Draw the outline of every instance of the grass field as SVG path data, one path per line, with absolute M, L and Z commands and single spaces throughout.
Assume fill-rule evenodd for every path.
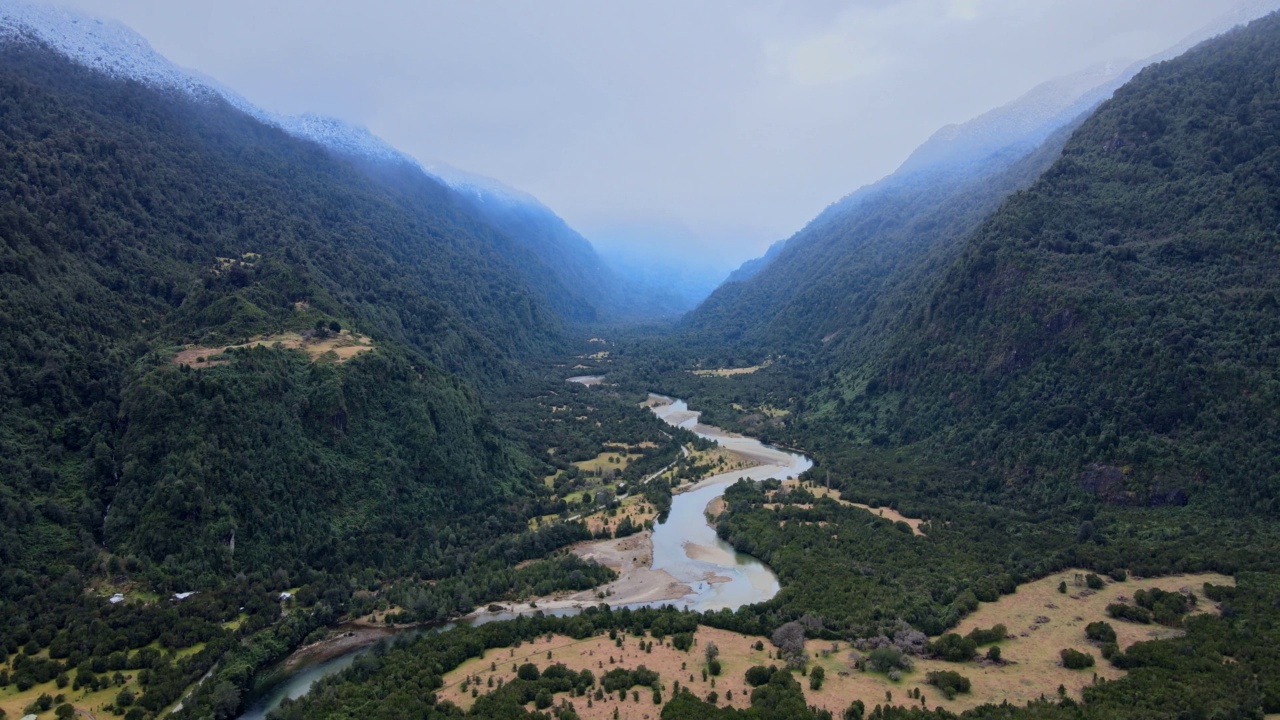
M 1012 637 L 1000 643 L 1004 662 L 997 665 L 984 660 L 959 663 L 917 659 L 914 670 L 895 683 L 882 673 L 857 671 L 853 666 L 854 652 L 846 642 L 810 641 L 805 645 L 813 666 L 822 665 L 827 678 L 821 690 L 810 690 L 805 678 L 797 677 L 810 704 L 839 714 L 857 698 L 870 707 L 880 704 L 939 707 L 958 713 L 986 703 L 1023 705 L 1040 697 L 1057 697 L 1059 685 L 1074 699 L 1097 677 L 1112 680 L 1125 675 L 1100 657 L 1099 649 L 1083 635 L 1087 623 L 1106 619 L 1115 628 L 1121 648 L 1145 640 L 1173 637 L 1181 631 L 1159 626 L 1134 624 L 1108 619 L 1104 606 L 1141 589 L 1184 590 L 1200 596 L 1199 612 L 1212 611 L 1213 605 L 1201 596 L 1204 582 L 1232 586 L 1233 578 L 1214 574 L 1188 575 L 1109 582 L 1095 593 L 1075 584 L 1084 571 L 1061 572 L 1021 586 L 1016 593 L 983 605 L 953 630 L 959 634 L 1003 623 Z M 579 641 L 559 635 L 511 648 L 492 650 L 447 674 L 441 696 L 467 709 L 472 704 L 471 687 L 487 693 L 490 680 L 507 682 L 515 676 L 513 665 L 531 662 L 542 668 L 559 661 L 575 671 L 590 669 L 598 678 L 613 667 L 633 668 L 643 665 L 660 673 L 664 699 L 670 697 L 674 681 L 704 697 L 714 689 L 723 705 L 747 707 L 751 690 L 744 681 L 744 672 L 753 665 L 781 664 L 769 640 L 702 626 L 696 634 L 697 645 L 688 652 L 678 651 L 667 642 L 655 640 L 652 653 L 640 650 L 640 638 L 625 635 L 621 649 L 605 635 Z M 648 689 L 637 688 L 641 699 L 620 701 L 615 694 L 588 707 L 587 698 L 570 698 L 578 713 L 587 720 L 611 718 L 616 708 L 619 718 L 641 720 L 659 716 Z M 972 680 L 972 692 L 948 701 L 941 692 L 924 682 L 927 672 L 936 670 L 954 670 Z M 1098 662 L 1094 668 L 1076 671 L 1060 667 L 1059 652 L 1066 647 L 1092 653 Z M 721 677 L 702 680 L 703 649 L 708 641 L 718 645 L 723 669 Z M 910 699 L 907 693 L 918 688 L 923 700 Z M 1058 593 L 1059 582 L 1067 582 L 1069 593 Z M 758 640 L 765 649 L 754 649 Z

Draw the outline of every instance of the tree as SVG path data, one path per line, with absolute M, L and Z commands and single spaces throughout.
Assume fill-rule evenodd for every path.
M 540 673 L 537 667 L 531 663 L 526 663 L 519 666 L 517 673 L 517 677 L 520 679 L 532 682 L 538 680 Z
M 704 654 L 708 663 L 716 660 L 720 653 L 718 646 L 714 642 L 708 641 L 704 648 Z
M 127 687 L 118 693 L 114 704 L 119 708 L 127 708 L 132 705 L 135 699 L 134 695 Z
M 825 678 L 825 669 L 820 665 L 812 669 L 809 675 L 809 685 L 810 689 L 816 691 L 822 688 Z
M 550 707 L 553 702 L 553 697 L 550 691 L 544 687 L 538 691 L 535 697 L 535 706 L 539 709 L 544 709 Z
M 210 698 L 210 704 L 216 720 L 225 720 L 234 717 L 239 709 L 240 701 L 240 690 L 235 685 L 228 681 L 223 681 L 213 688 Z
M 805 629 L 799 622 L 791 621 L 780 626 L 773 632 L 771 639 L 774 645 L 781 649 L 784 655 L 794 655 L 803 652 L 805 639 Z

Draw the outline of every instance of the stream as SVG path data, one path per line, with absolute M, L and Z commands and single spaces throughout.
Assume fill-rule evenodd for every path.
M 652 394 L 650 400 L 662 403 L 650 409 L 668 424 L 687 429 L 755 462 L 756 466 L 706 477 L 685 491 L 674 495 L 667 521 L 653 527 L 653 570 L 663 570 L 692 589 L 683 598 L 648 603 L 655 606 L 670 605 L 700 611 L 731 609 L 771 599 L 779 590 L 778 578 L 761 561 L 736 551 L 717 536 L 704 515 L 707 506 L 741 478 L 757 479 L 797 477 L 813 465 L 808 457 L 770 447 L 753 438 L 736 435 L 698 422 L 699 413 L 689 409 L 686 402 Z M 272 675 L 263 683 L 269 687 L 249 704 L 239 720 L 261 720 L 284 700 L 300 697 L 318 680 L 348 668 L 358 654 L 370 648 L 364 647 L 327 660 L 305 665 L 272 683 Z M 515 618 L 513 613 L 481 613 L 464 621 L 474 625 Z M 401 635 L 411 636 L 427 632 L 441 632 L 456 626 L 455 622 L 434 627 L 405 630 Z M 581 611 L 576 608 L 560 608 L 546 612 L 553 615 L 570 615 Z M 588 385 L 598 377 L 569 379 Z

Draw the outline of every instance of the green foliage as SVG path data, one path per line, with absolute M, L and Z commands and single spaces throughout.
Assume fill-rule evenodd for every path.
M 968 678 L 954 671 L 932 671 L 926 674 L 926 683 L 934 686 L 944 693 L 948 699 L 954 699 L 956 694 L 971 692 L 971 683 Z
M 890 646 L 873 649 L 867 658 L 871 668 L 879 672 L 890 672 L 901 669 L 909 669 L 909 658 L 898 648 Z
M 809 674 L 809 685 L 810 689 L 816 691 L 821 690 L 825 680 L 825 669 L 820 665 L 813 668 L 813 669 Z
M 1110 617 L 1122 620 L 1144 624 L 1150 623 L 1152 619 L 1152 614 L 1148 609 L 1134 606 L 1123 603 L 1113 603 L 1107 605 L 1106 611 Z
M 976 651 L 978 644 L 972 636 L 964 637 L 954 633 L 947 633 L 930 642 L 929 651 L 940 658 L 950 662 L 965 662 L 972 659 Z
M 1103 621 L 1096 621 L 1088 624 L 1085 629 L 1085 635 L 1090 640 L 1101 643 L 1116 643 L 1117 637 L 1114 629 L 1110 624 Z
M 749 668 L 745 673 L 745 681 L 752 687 L 758 687 L 768 682 L 778 668 L 775 666 L 766 667 L 757 665 Z
M 987 645 L 1005 640 L 1008 635 L 1007 628 L 1002 624 L 998 624 L 989 629 L 975 628 L 966 635 L 966 639 L 973 641 L 975 648 L 980 646 Z
M 1093 667 L 1095 663 L 1093 656 L 1091 654 L 1067 648 L 1061 650 L 1060 655 L 1063 667 L 1076 670 Z

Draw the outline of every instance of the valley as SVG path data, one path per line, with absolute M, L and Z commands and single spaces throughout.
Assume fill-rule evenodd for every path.
M 307 63 L 349 119 L 374 119 L 413 154 L 346 120 L 272 111 L 163 56 L 129 26 L 38 0 L 0 0 L 0 720 L 353 720 L 958 720 L 1250 719 L 1280 715 L 1280 36 L 1280 0 L 1232 0 L 1222 13 L 1195 3 L 1157 16 L 1119 0 L 1091 15 L 1090 30 L 1144 56 L 1046 80 L 1028 49 L 1023 75 L 970 64 L 978 49 L 948 57 L 898 21 L 881 29 L 929 61 L 929 79 L 962 71 L 1005 104 L 926 136 L 918 125 L 959 111 L 943 92 L 850 92 L 864 77 L 813 78 L 813 48 L 855 47 L 849 17 L 744 17 L 738 3 L 670 9 L 689 26 L 741 34 L 734 42 L 687 33 L 699 57 L 674 74 L 676 27 L 647 8 L 593 7 L 580 28 L 555 5 L 486 7 L 390 3 L 346 20 L 457 34 L 458 63 L 414 66 L 413 106 L 392 111 L 360 72 Z M 303 72 L 292 56 L 268 67 L 258 40 L 182 43 L 156 14 L 146 27 L 193 57 L 230 47 L 267 87 L 277 72 Z M 989 4 L 916 5 L 961 43 L 995 22 Z M 369 44 L 383 29 L 367 25 L 333 61 L 358 65 L 439 47 L 423 40 Z M 1055 0 L 1025 21 L 1045 46 L 1087 11 Z M 512 175 L 528 192 L 419 154 L 433 147 Z M 560 33 L 556 66 L 540 68 L 528 45 Z M 612 27 L 635 28 L 636 47 L 605 41 Z M 762 254 L 721 279 L 753 242 Z M 387 66 L 375 75 L 390 88 L 406 73 Z M 325 34 L 282 46 L 314 52 Z M 857 114 L 823 116 L 853 97 Z M 520 40 L 495 48 L 505 22 Z M 867 72 L 902 70 L 892 57 Z

